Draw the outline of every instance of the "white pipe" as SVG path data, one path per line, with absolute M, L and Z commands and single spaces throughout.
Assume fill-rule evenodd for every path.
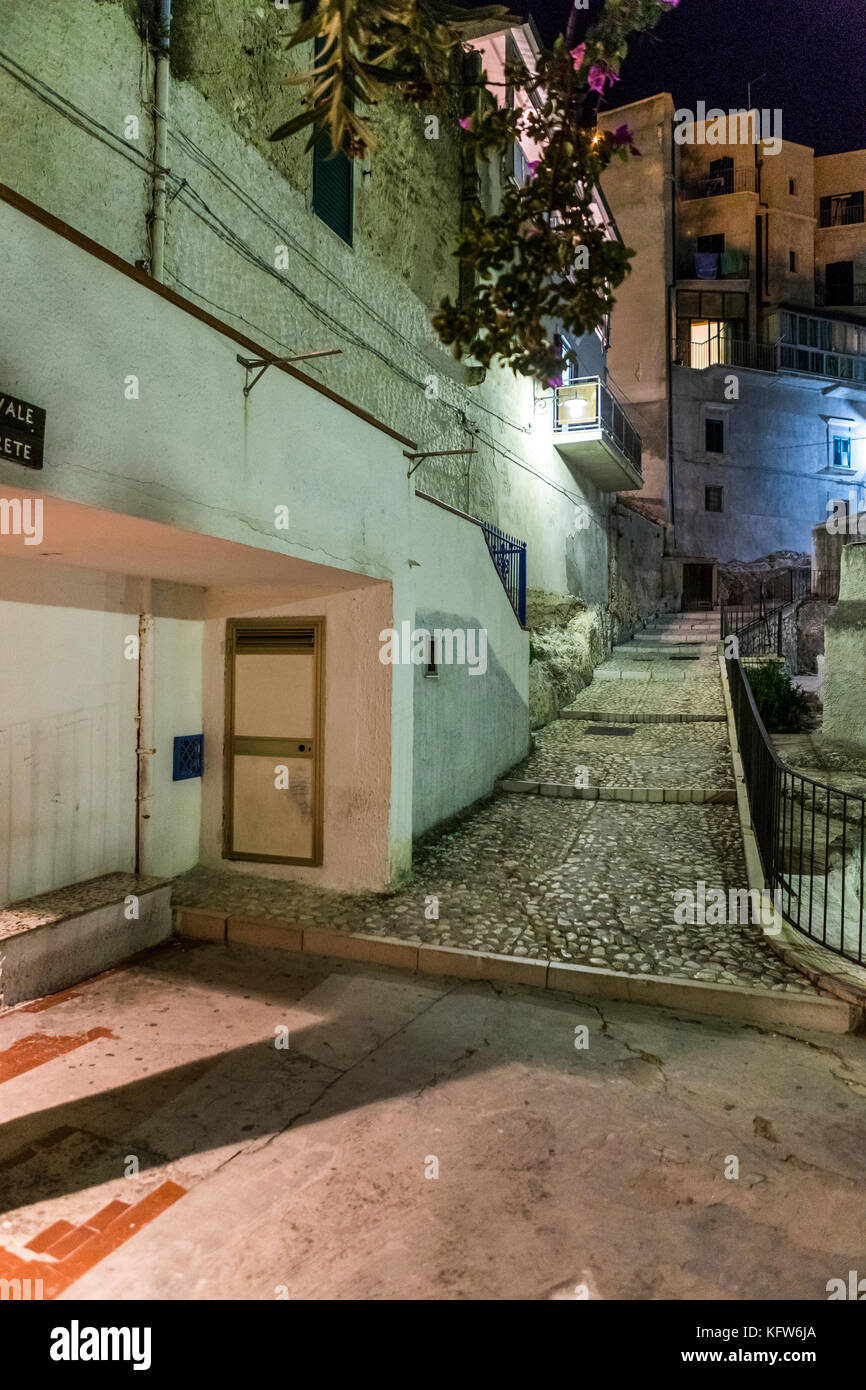
M 166 221 L 166 176 L 164 172 L 167 161 L 167 130 L 170 81 L 170 54 L 171 0 L 160 0 L 159 8 L 155 81 L 154 144 L 154 161 L 158 168 L 154 178 L 151 232 L 151 276 L 161 283 L 164 278 L 164 264 Z

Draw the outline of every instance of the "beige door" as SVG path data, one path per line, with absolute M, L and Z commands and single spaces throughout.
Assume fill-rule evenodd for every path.
M 324 619 L 246 619 L 227 622 L 225 854 L 227 858 L 275 862 L 318 864 L 322 863 L 322 688 Z

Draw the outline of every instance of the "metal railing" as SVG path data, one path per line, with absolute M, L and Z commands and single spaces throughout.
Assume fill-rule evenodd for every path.
M 740 657 L 783 656 L 783 615 L 785 607 L 812 594 L 812 572 L 810 567 L 791 567 L 773 572 L 761 581 L 759 596 L 740 604 L 721 603 L 721 636 L 737 635 Z
M 519 622 L 524 626 L 526 622 L 526 542 L 518 540 L 490 524 L 479 521 L 492 559 Z
M 818 281 L 815 287 L 815 302 L 818 307 L 849 307 L 866 305 L 866 283 L 854 284 L 850 292 L 835 291 L 828 297 L 826 285 Z
M 753 165 L 737 169 L 727 169 L 716 175 L 706 176 L 699 179 L 686 181 L 681 185 L 680 192 L 681 198 L 686 201 L 709 197 L 725 196 L 736 193 L 757 191 L 757 170 Z
M 623 409 L 599 377 L 586 377 L 570 381 L 555 390 L 554 413 L 554 432 L 573 435 L 601 429 L 640 474 L 642 470 L 642 439 L 630 423 Z
M 773 344 L 737 339 L 724 336 L 705 342 L 692 342 L 687 339 L 673 340 L 674 363 L 699 370 L 715 365 L 727 365 L 771 372 L 777 371 L 777 353 Z
M 786 921 L 801 933 L 852 962 L 864 964 L 864 848 L 866 844 L 866 798 L 837 789 L 791 769 L 778 757 L 759 713 L 745 668 L 737 658 L 728 658 L 726 664 L 732 704 L 752 820 L 767 883 Z
M 839 200 L 829 208 L 822 208 L 819 212 L 819 228 L 860 224 L 864 222 L 864 203 L 850 203 Z

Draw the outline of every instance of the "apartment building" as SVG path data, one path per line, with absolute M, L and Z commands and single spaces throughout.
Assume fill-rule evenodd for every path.
M 816 158 L 812 150 L 771 133 L 773 113 L 707 113 L 705 120 L 677 111 L 668 93 L 602 114 L 602 129 L 629 124 L 643 159 L 609 169 L 603 187 L 625 242 L 636 251 L 632 276 L 619 291 L 607 366 L 614 380 L 637 404 L 645 442 L 643 500 L 667 525 L 668 582 L 687 607 L 708 606 L 718 597 L 719 573 L 729 561 L 752 562 L 779 552 L 809 553 L 812 528 L 840 498 L 856 512 L 866 500 L 866 320 L 859 300 L 866 256 L 863 192 L 866 181 L 866 151 Z
M 409 869 L 413 838 L 482 797 L 527 750 L 529 734 L 529 626 L 534 595 L 581 599 L 594 618 L 601 650 L 659 601 L 659 529 L 618 518 L 616 493 L 640 484 L 641 443 L 607 388 L 603 331 L 580 342 L 580 377 L 559 392 L 454 360 L 430 331 L 430 310 L 460 287 L 454 247 L 466 198 L 494 199 L 520 158 L 466 171 L 456 105 L 435 131 L 421 112 L 398 103 L 377 113 L 382 151 L 360 163 L 268 139 L 299 99 L 279 79 L 310 55 L 285 52 L 293 13 L 229 0 L 216 7 L 176 5 L 170 32 L 157 29 L 157 7 L 110 0 L 6 0 L 0 66 L 0 211 L 5 323 L 0 357 L 0 904 L 118 870 L 168 877 L 198 864 L 340 889 L 384 889 Z M 507 42 L 532 55 L 531 27 L 477 34 L 491 62 Z

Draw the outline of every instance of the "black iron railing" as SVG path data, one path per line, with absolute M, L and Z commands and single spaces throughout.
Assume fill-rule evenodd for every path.
M 736 193 L 757 191 L 757 170 L 752 166 L 746 166 L 738 169 L 727 168 L 717 174 L 704 177 L 696 180 L 686 181 L 681 184 L 680 195 L 683 200 L 692 200 L 700 198 L 724 196 Z
M 721 635 L 723 639 L 731 635 L 737 635 L 739 656 L 782 656 L 783 616 L 785 607 L 812 593 L 812 571 L 806 567 L 791 567 L 773 572 L 761 581 L 759 595 L 738 605 L 723 601 L 721 605 Z
M 496 527 L 485 522 L 479 522 L 494 563 L 519 622 L 524 626 L 526 621 L 526 542 L 518 540 Z
M 734 656 L 725 662 L 753 826 L 767 883 L 785 920 L 806 936 L 851 961 L 864 965 L 864 848 L 866 844 L 866 798 L 830 786 L 791 769 L 778 757 L 759 713 L 744 665 Z M 745 632 L 740 632 L 741 652 Z

